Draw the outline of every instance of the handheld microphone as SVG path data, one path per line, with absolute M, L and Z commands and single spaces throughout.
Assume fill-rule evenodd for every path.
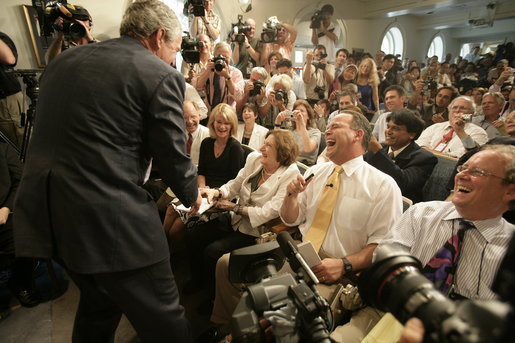
M 305 275 L 308 280 L 304 280 L 309 284 L 318 284 L 319 281 L 298 250 L 295 242 L 287 231 L 283 231 L 277 235 L 277 241 L 288 261 L 293 270 L 297 273 L 301 273 Z

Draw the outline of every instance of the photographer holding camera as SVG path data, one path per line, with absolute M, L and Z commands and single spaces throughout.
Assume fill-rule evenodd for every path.
M 336 55 L 335 43 L 338 41 L 341 33 L 340 27 L 332 21 L 334 10 L 333 5 L 327 4 L 322 7 L 320 11 L 316 11 L 313 17 L 312 15 L 310 28 L 312 29 L 312 36 L 311 41 L 314 46 L 321 45 L 325 46 L 328 56 L 329 63 L 334 64 Z
M 242 97 L 237 99 L 236 108 L 237 113 L 240 114 L 244 104 L 248 103 L 252 103 L 258 106 L 264 102 L 266 102 L 266 86 L 265 82 L 268 75 L 266 70 L 261 67 L 254 67 L 251 72 L 249 80 L 245 81 L 243 93 Z
M 265 41 L 262 32 L 262 49 L 260 59 L 260 65 L 264 67 L 268 70 L 269 69 L 268 60 L 269 55 L 273 52 L 279 52 L 283 58 L 292 59 L 292 54 L 297 34 L 297 30 L 294 26 L 278 21 L 277 17 L 274 16 L 269 18 L 266 23 L 267 27 L 271 27 L 273 32 L 275 32 L 275 37 L 268 37 Z
M 238 27 L 238 32 L 233 33 L 232 39 L 233 43 L 233 61 L 236 66 L 242 73 L 245 79 L 249 78 L 253 67 L 257 66 L 260 59 L 260 51 L 261 47 L 259 39 L 255 36 L 256 24 L 254 19 L 249 18 L 243 23 L 241 23 L 241 19 L 235 27 Z
M 327 55 L 325 47 L 322 45 L 317 45 L 313 51 L 309 51 L 306 55 L 306 64 L 303 73 L 303 78 L 308 102 L 312 105 L 316 104 L 319 100 L 328 98 L 328 91 L 334 79 L 334 72 L 335 70 L 334 65 L 327 63 Z
M 204 34 L 199 34 L 196 40 L 198 47 L 199 58 L 197 63 L 191 63 L 186 60 L 183 54 L 183 62 L 181 68 L 181 72 L 185 78 L 187 83 L 191 83 L 192 79 L 204 68 L 207 66 L 208 62 L 212 59 L 211 50 L 211 41 L 208 35 Z M 185 53 L 181 49 L 181 54 Z M 184 39 L 183 42 L 184 45 Z
M 220 32 L 221 28 L 221 22 L 220 18 L 213 10 L 214 0 L 197 0 L 191 2 L 202 2 L 204 9 L 204 16 L 190 15 L 189 18 L 190 33 L 194 38 L 200 34 L 204 34 L 208 35 L 213 44 L 219 37 Z M 190 3 L 190 7 L 193 7 L 194 5 Z
M 204 91 L 206 96 L 205 101 L 208 108 L 210 110 L 220 103 L 226 103 L 234 107 L 236 106 L 236 100 L 242 96 L 244 83 L 241 71 L 230 65 L 231 61 L 231 48 L 229 44 L 225 42 L 221 42 L 216 44 L 214 51 L 214 57 L 198 75 L 193 78 L 192 85 L 200 92 Z
M 46 57 L 47 63 L 49 63 L 63 51 L 71 47 L 97 42 L 91 33 L 92 18 L 87 10 L 81 6 L 65 4 L 60 7 L 52 9 L 53 14 L 50 14 L 50 18 L 54 19 L 53 24 L 53 28 L 58 32 L 56 38 L 52 43 L 47 52 Z M 67 17 L 64 17 L 61 13 L 64 9 L 68 10 L 72 15 L 71 20 Z
M 259 116 L 258 120 L 261 125 L 271 129 L 274 127 L 274 123 L 276 118 L 279 113 L 287 109 L 292 110 L 294 102 L 296 101 L 296 97 L 293 91 L 291 90 L 293 83 L 292 79 L 288 75 L 282 74 L 274 78 L 270 81 L 272 89 L 267 92 L 267 98 L 264 98 L 258 107 L 260 116 Z

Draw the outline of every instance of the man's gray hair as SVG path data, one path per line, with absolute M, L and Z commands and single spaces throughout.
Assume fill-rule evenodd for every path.
M 448 107 L 448 108 L 450 111 L 456 101 L 460 100 L 460 99 L 468 101 L 472 110 L 472 113 L 475 113 L 476 109 L 476 105 L 474 101 L 471 97 L 467 96 L 459 96 L 452 100 Z
M 142 40 L 147 39 L 160 28 L 166 29 L 165 41 L 173 41 L 179 38 L 182 34 L 182 27 L 175 13 L 165 4 L 158 0 L 139 0 L 130 4 L 123 16 L 120 28 L 120 35 L 127 35 Z
M 265 68 L 261 67 L 255 67 L 251 69 L 251 74 L 256 73 L 262 77 L 264 81 L 265 80 L 266 80 L 268 76 L 268 74 Z
M 503 105 L 505 101 L 505 99 L 502 93 L 498 92 L 488 92 L 483 94 L 482 99 L 483 100 L 488 96 L 492 96 L 498 104 L 499 105 Z

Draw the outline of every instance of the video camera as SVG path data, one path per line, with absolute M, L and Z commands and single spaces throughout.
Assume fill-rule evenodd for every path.
M 214 63 L 214 70 L 218 71 L 219 72 L 223 70 L 227 65 L 225 57 L 223 55 L 219 54 L 218 56 L 214 57 L 211 61 L 215 62 Z
M 276 241 L 256 245 L 236 250 L 231 253 L 229 265 L 229 277 L 231 282 L 242 283 L 255 283 L 247 288 L 233 314 L 231 322 L 231 330 L 234 343 L 265 341 L 264 333 L 259 324 L 259 318 L 272 318 L 276 315 L 280 316 L 287 314 L 292 321 L 288 325 L 285 335 L 292 337 L 297 336 L 307 342 L 316 342 L 327 343 L 331 342 L 328 329 L 332 326 L 327 317 L 329 307 L 324 298 L 320 296 L 315 286 L 318 280 L 299 253 L 295 243 L 287 231 L 279 233 Z M 285 255 L 296 274 L 295 278 L 292 274 L 277 274 L 277 270 L 284 264 Z M 278 335 L 280 331 L 272 319 L 270 319 L 274 328 L 274 334 Z
M 181 54 L 185 62 L 192 64 L 200 62 L 200 53 L 199 48 L 203 47 L 204 43 L 191 37 L 188 32 L 183 32 L 186 34 L 182 37 L 181 50 Z
M 261 35 L 261 40 L 265 43 L 273 43 L 277 41 L 278 30 L 282 27 L 279 23 L 278 19 L 274 16 L 275 17 L 271 17 L 264 23 L 263 24 L 263 29 Z
M 311 20 L 310 27 L 308 28 L 313 29 L 319 29 L 321 26 L 321 22 L 323 21 L 325 14 L 321 10 L 317 10 L 313 15 L 310 20 Z
M 513 337 L 508 340 L 499 337 L 503 334 L 503 324 L 509 332 L 504 334 L 513 335 L 512 329 L 507 327 L 512 325 L 513 312 L 508 304 L 497 301 L 473 301 L 467 300 L 454 302 L 435 289 L 433 285 L 421 272 L 422 266 L 419 260 L 409 254 L 403 247 L 393 244 L 384 244 L 375 249 L 373 266 L 362 272 L 358 282 L 358 286 L 361 297 L 365 302 L 386 312 L 391 312 L 403 325 L 410 317 L 417 317 L 423 322 L 426 334 L 424 342 L 454 343 L 505 342 L 513 342 Z M 512 308 L 514 300 L 512 295 L 515 281 L 514 273 L 515 245 L 513 239 L 510 246 L 512 252 L 510 262 L 505 262 L 510 254 L 509 251 L 498 274 L 496 282 L 503 273 L 503 268 L 509 266 L 509 271 L 501 282 Z M 504 292 L 499 292 L 502 298 Z
M 206 15 L 205 11 L 205 7 L 203 3 L 203 0 L 188 0 L 184 2 L 183 13 L 184 16 L 189 16 L 187 15 L 192 14 L 197 17 L 202 17 Z
M 47 1 L 43 0 L 41 1 L 33 0 L 32 3 L 38 14 L 38 20 L 40 24 L 40 29 L 43 36 L 51 36 L 54 31 L 63 32 L 65 35 L 73 40 L 78 40 L 86 35 L 86 28 L 81 24 L 76 22 L 76 20 L 84 21 L 89 20 L 91 23 L 92 19 L 89 13 L 84 7 L 76 5 L 68 4 L 66 0 L 58 1 Z M 62 26 L 55 24 L 56 20 L 60 17 L 64 20 Z
M 243 20 L 243 16 L 242 15 L 238 15 L 238 22 L 234 24 L 232 24 L 231 37 L 233 33 L 234 34 L 234 38 L 232 38 L 232 41 L 236 41 L 240 44 L 242 44 L 245 40 L 245 33 L 246 33 L 252 30 L 252 27 L 249 25 L 245 25 L 242 20 Z

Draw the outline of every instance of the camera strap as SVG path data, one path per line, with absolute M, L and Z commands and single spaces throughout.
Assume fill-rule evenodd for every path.
M 316 35 L 320 38 L 326 35 L 324 34 L 326 33 L 321 32 Z M 326 31 L 333 33 L 335 29 L 336 28 L 333 28 Z

